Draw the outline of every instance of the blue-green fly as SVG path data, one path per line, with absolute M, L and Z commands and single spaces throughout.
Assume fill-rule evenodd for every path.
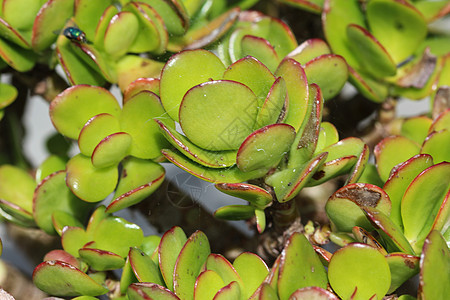
M 82 43 L 86 43 L 87 41 L 85 33 L 83 31 L 76 27 L 68 27 L 64 29 L 63 34 L 66 37 L 71 40 L 73 40 Z

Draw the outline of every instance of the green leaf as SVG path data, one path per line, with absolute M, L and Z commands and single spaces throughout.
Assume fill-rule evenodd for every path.
M 36 186 L 36 184 L 32 177 L 25 171 L 17 167 L 10 165 L 2 165 L 0 168 L 0 199 L 8 202 L 23 209 L 27 213 L 32 213 L 33 198 L 33 194 Z
M 197 146 L 183 135 L 177 132 L 173 125 L 169 125 L 168 121 L 161 119 L 155 119 L 160 128 L 162 133 L 171 144 L 187 157 L 197 163 L 209 168 L 221 168 L 233 166 L 236 162 L 236 156 L 237 152 L 236 150 L 214 151 L 210 151 Z
M 65 183 L 66 171 L 58 171 L 45 178 L 37 187 L 34 194 L 33 205 L 33 216 L 37 225 L 47 233 L 52 234 L 56 233 L 53 223 L 52 217 L 54 212 L 64 212 L 69 214 L 79 221 L 83 222 L 88 212 L 93 206 L 83 201 L 74 196 Z
M 442 179 L 445 178 L 450 178 L 450 163 L 446 162 L 441 163 L 428 168 L 418 175 L 409 186 L 404 195 L 402 201 L 401 213 L 404 227 L 404 234 L 411 244 L 414 250 L 419 254 L 426 237 L 430 231 L 440 210 L 444 207 L 444 200 L 450 188 L 450 182 Z
M 391 285 L 389 289 L 388 294 L 392 293 L 399 287 L 408 279 L 419 273 L 419 257 L 411 255 L 400 253 L 392 253 L 386 256 L 387 262 L 388 262 L 391 274 Z
M 96 248 L 103 250 L 112 252 L 117 254 L 123 258 L 127 256 L 130 247 L 136 247 L 140 246 L 143 240 L 143 233 L 140 227 L 119 217 L 109 217 L 102 220 L 98 225 L 93 232 L 93 238 L 96 243 Z
M 173 276 L 174 293 L 183 299 L 193 299 L 194 287 L 196 279 L 200 272 L 202 267 L 211 251 L 210 249 L 209 242 L 205 234 L 200 231 L 195 231 L 188 239 L 180 252 L 176 261 Z
M 267 275 L 269 274 L 269 270 L 266 264 L 260 257 L 255 254 L 248 252 L 244 252 L 237 257 L 233 262 L 233 266 L 239 275 L 242 280 L 241 295 L 244 299 L 248 299 L 256 290 L 262 283 Z
M 124 104 L 122 112 L 119 118 L 120 122 L 121 130 L 128 133 L 132 138 L 132 142 L 130 150 L 130 154 L 136 157 L 146 159 L 154 159 L 161 156 L 160 150 L 167 147 L 169 144 L 159 131 L 158 125 L 151 120 L 160 116 L 167 126 L 174 126 L 174 121 L 167 118 L 164 118 L 165 112 L 158 97 L 153 93 L 149 91 L 142 91 L 128 98 Z
M 131 247 L 128 256 L 130 264 L 137 279 L 141 282 L 147 282 L 154 283 L 159 285 L 164 286 L 164 280 L 159 270 L 158 265 L 154 263 L 150 257 L 141 250 L 135 247 Z
M 122 162 L 122 171 L 120 180 L 114 195 L 113 199 L 106 209 L 107 212 L 112 213 L 140 202 L 153 193 L 162 183 L 165 177 L 165 171 L 162 166 L 149 160 L 142 160 L 137 158 L 129 157 Z
M 275 72 L 275 76 L 283 78 L 286 84 L 289 102 L 287 114 L 284 123 L 288 124 L 294 127 L 297 133 L 308 113 L 309 94 L 308 83 L 305 72 L 300 63 L 290 58 L 285 58 L 280 64 Z
M 61 241 L 63 249 L 70 254 L 76 257 L 80 256 L 79 255 L 78 250 L 82 248 L 87 243 L 92 241 L 86 233 L 83 228 L 77 227 L 67 227 L 63 228 L 61 237 Z
M 178 255 L 186 242 L 187 238 L 184 232 L 180 227 L 174 226 L 163 235 L 161 239 L 160 243 L 158 247 L 159 263 L 160 269 L 164 279 L 166 286 L 173 292 L 173 278 L 174 270 Z
M 166 64 L 161 74 L 160 93 L 162 103 L 165 109 L 171 118 L 179 122 L 178 113 L 181 102 L 187 91 L 194 86 L 212 79 L 220 79 L 225 69 L 225 67 L 217 56 L 210 52 L 205 50 L 192 50 L 190 51 L 184 51 L 172 56 Z
M 223 280 L 218 274 L 218 273 L 212 270 L 205 270 L 198 276 L 195 284 L 194 295 L 194 300 L 206 300 L 213 299 L 214 295 L 225 285 Z
M 429 299 L 445 299 L 448 294 L 448 282 L 450 282 L 450 274 L 448 271 L 450 268 L 450 252 L 446 243 L 442 236 L 436 231 L 432 231 L 425 240 L 420 262 L 419 297 L 424 300 Z
M 321 39 L 313 38 L 314 39 L 309 39 L 305 41 L 290 53 L 287 56 L 294 59 L 303 65 L 317 57 L 318 57 L 324 54 L 330 54 L 331 50 L 326 42 Z M 321 1 L 323 0 L 318 0 Z
M 98 249 L 88 248 L 82 248 L 78 250 L 80 256 L 89 266 L 91 268 L 97 271 L 102 271 L 113 270 L 121 268 L 124 266 L 125 262 L 124 258 L 112 252 Z
M 257 113 L 257 105 L 254 93 L 246 86 L 236 82 L 223 80 L 225 81 L 212 81 L 197 86 L 191 89 L 185 96 L 180 108 L 180 123 L 184 133 L 195 144 L 208 150 L 234 150 L 238 148 L 244 140 L 253 130 Z
M 295 130 L 291 125 L 281 123 L 268 125 L 251 133 L 242 143 L 237 154 L 236 163 L 239 169 L 245 172 L 253 171 L 262 169 L 267 171 L 271 168 L 275 167 L 288 152 L 295 138 Z
M 57 130 L 64 135 L 73 139 L 77 139 L 81 130 L 88 120 L 101 113 L 107 113 L 118 118 L 120 111 L 120 107 L 113 95 L 105 89 L 100 87 L 85 85 L 79 85 L 66 89 L 61 93 L 51 102 L 50 109 L 50 116 L 53 123 Z
M 374 153 L 377 164 L 377 168 L 380 176 L 383 181 L 386 181 L 389 177 L 391 170 L 397 165 L 409 159 L 413 156 L 419 153 L 420 148 L 418 144 L 404 137 L 400 136 L 392 136 L 384 139 L 375 146 Z M 402 151 L 398 151 L 398 149 L 402 149 Z
M 93 166 L 100 169 L 110 167 L 117 166 L 121 160 L 125 158 L 129 154 L 129 150 L 132 142 L 132 139 L 130 135 L 124 132 L 118 132 L 107 136 L 103 139 L 99 143 L 92 154 L 91 161 Z
M 153 283 L 134 283 L 129 286 L 127 291 L 127 295 L 130 300 L 145 300 L 149 299 L 158 300 L 181 300 L 169 290 L 163 287 Z
M 305 71 L 309 84 L 316 83 L 321 88 L 324 100 L 328 100 L 336 96 L 340 92 L 348 78 L 348 67 L 344 58 L 338 55 L 332 54 L 324 54 L 313 59 L 305 64 Z
M 328 271 L 328 277 L 332 288 L 342 299 L 349 299 L 354 296 L 358 299 L 368 299 L 375 295 L 376 298 L 384 297 L 390 287 L 391 277 L 389 266 L 386 259 L 379 251 L 372 247 L 362 244 L 355 243 L 340 249 L 334 253 L 329 264 Z
M 78 145 L 81 153 L 87 156 L 91 156 L 97 146 L 103 139 L 112 134 L 120 131 L 120 127 L 118 119 L 116 117 L 106 113 L 101 113 L 90 118 L 85 124 L 81 130 L 79 134 L 78 141 Z
M 450 161 L 450 155 L 448 150 L 450 146 L 450 128 L 448 129 L 442 129 L 441 131 L 432 133 L 427 137 L 422 146 L 421 153 L 430 154 L 433 158 L 434 163 L 439 163 L 447 161 Z
M 207 258 L 205 264 L 205 269 L 215 271 L 222 279 L 225 285 L 235 282 L 241 287 L 243 286 L 243 282 L 240 276 L 236 271 L 234 267 L 226 258 L 219 254 L 210 254 Z
M 390 213 L 391 205 L 389 198 L 385 192 L 380 188 L 371 184 L 355 183 L 343 187 L 337 191 L 329 198 L 325 207 L 328 216 L 339 231 L 346 232 L 351 232 L 353 227 L 356 226 L 361 227 L 369 231 L 373 228 L 361 209 L 365 207 L 372 207 L 376 208 L 387 215 Z
M 433 165 L 433 160 L 431 156 L 425 154 L 421 154 L 415 156 L 398 166 L 393 172 L 383 187 L 384 190 L 388 195 L 391 201 L 391 212 L 389 218 L 398 226 L 403 229 L 403 225 L 401 213 L 402 198 L 411 182 L 424 170 Z
M 90 159 L 82 154 L 78 154 L 70 159 L 67 164 L 66 173 L 67 171 L 66 183 L 74 194 L 81 199 L 88 202 L 97 202 L 106 198 L 115 189 L 118 179 L 118 171 L 116 166 L 98 169 L 93 166 Z M 101 185 L 101 189 L 97 188 Z
M 430 118 L 423 116 L 419 116 L 406 119 L 401 126 L 401 135 L 406 137 L 420 144 L 422 144 L 428 134 L 432 121 Z
M 287 89 L 286 84 L 283 78 L 278 77 L 275 81 L 270 89 L 264 102 L 259 110 L 256 120 L 256 128 L 263 127 L 267 125 L 276 123 L 280 123 L 284 118 L 285 111 L 288 104 Z
M 215 186 L 218 190 L 229 195 L 239 198 L 243 199 L 251 203 L 254 207 L 264 208 L 271 203 L 273 198 L 270 192 L 256 185 L 245 183 L 217 183 Z
M 57 296 L 76 296 L 80 295 L 95 296 L 103 295 L 108 292 L 108 289 L 96 282 L 87 275 L 78 269 L 66 263 L 58 261 L 46 261 L 37 266 L 33 273 L 33 281 L 36 286 L 47 293 Z
M 375 37 L 386 49 L 396 63 L 399 63 L 411 55 L 424 39 L 427 33 L 427 25 L 422 15 L 414 6 L 407 2 L 400 2 L 388 0 L 374 0 L 367 4 L 366 11 L 367 21 L 372 33 Z
M 304 235 L 299 233 L 295 233 L 289 238 L 281 255 L 280 271 L 278 277 L 278 292 L 280 299 L 288 299 L 291 294 L 297 289 L 310 286 L 317 286 L 325 289 L 328 282 L 325 269 L 319 259 L 311 245 Z
M 339 299 L 336 295 L 329 291 L 325 289 L 318 287 L 313 286 L 311 287 L 305 287 L 297 290 L 292 294 L 291 295 L 289 299 L 306 300 L 337 300 Z

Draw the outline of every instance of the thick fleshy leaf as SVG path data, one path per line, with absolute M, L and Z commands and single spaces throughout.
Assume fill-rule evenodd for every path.
M 70 254 L 63 250 L 58 249 L 54 249 L 49 252 L 44 256 L 43 261 L 53 261 L 57 260 L 71 265 L 79 269 L 80 269 L 80 261 L 76 258 Z
M 420 12 L 411 4 L 405 1 L 375 0 L 367 4 L 366 11 L 367 21 L 372 33 L 375 37 L 386 49 L 396 63 L 398 63 L 410 56 L 424 39 L 427 33 L 427 26 L 425 20 Z
M 380 176 L 383 181 L 385 181 L 388 179 L 392 169 L 397 165 L 409 159 L 413 156 L 419 153 L 420 148 L 418 144 L 404 137 L 400 136 L 393 136 L 384 139 L 375 146 L 374 153 L 377 164 L 377 168 Z M 402 151 L 398 151 L 398 149 L 402 149 Z
M 383 189 L 388 195 L 391 201 L 391 212 L 389 217 L 395 224 L 401 228 L 403 228 L 403 224 L 401 214 L 401 204 L 403 196 L 409 185 L 417 175 L 427 168 L 433 165 L 433 160 L 431 156 L 425 154 L 421 154 L 413 157 L 396 167 L 389 178 L 384 185 Z
M 233 150 L 223 151 L 210 151 L 199 147 L 191 142 L 191 141 L 181 134 L 177 132 L 173 125 L 170 125 L 167 120 L 159 119 L 155 119 L 160 128 L 163 134 L 169 142 L 186 156 L 195 162 L 204 166 L 212 168 L 219 168 L 230 167 L 236 163 L 236 155 L 237 151 Z
M 293 59 L 287 58 L 282 61 L 275 72 L 275 76 L 279 76 L 283 78 L 286 84 L 289 102 L 287 114 L 284 123 L 288 124 L 294 127 L 297 133 L 306 116 L 308 111 L 309 94 L 308 83 L 305 72 L 301 64 Z
M 296 290 L 289 298 L 289 300 L 337 300 L 339 299 L 336 295 L 329 291 L 323 288 L 313 286 L 311 287 L 307 287 Z
M 231 283 L 219 290 L 213 299 L 216 300 L 239 299 L 240 299 L 241 295 L 240 288 L 239 284 L 236 282 L 231 282 Z
M 229 195 L 246 200 L 256 207 L 263 208 L 271 203 L 273 198 L 269 191 L 258 186 L 247 183 L 217 183 L 215 186 L 218 190 Z
M 282 0 L 281 2 L 289 4 L 291 6 L 297 7 L 304 10 L 319 14 L 322 12 L 324 0 Z
M 211 270 L 216 272 L 222 279 L 226 286 L 232 282 L 237 282 L 241 287 L 243 283 L 241 278 L 234 267 L 226 258 L 219 254 L 211 254 L 206 258 L 205 266 L 206 270 Z
M 363 149 L 356 162 L 352 169 L 351 173 L 349 175 L 345 184 L 349 184 L 358 182 L 359 179 L 364 171 L 370 156 L 369 150 L 369 146 L 365 144 Z
M 388 262 L 391 274 L 391 284 L 390 288 L 388 292 L 389 294 L 393 292 L 405 282 L 406 280 L 419 273 L 419 257 L 411 255 L 400 253 L 392 253 L 386 256 L 387 262 Z
M 30 30 L 37 12 L 38 12 L 43 1 L 16 0 L 3 0 L 2 3 L 2 15 L 4 16 L 5 20 L 9 22 L 12 26 L 22 30 Z
M 250 35 L 247 35 L 242 38 L 241 43 L 242 51 L 247 54 L 258 59 L 262 63 L 272 72 L 274 72 L 278 66 L 280 60 L 273 46 L 267 40 L 263 38 Z
M 21 33 L 25 33 L 24 31 L 18 30 L 12 26 L 10 22 L 9 22 L 4 19 L 0 18 L 0 31 L 2 34 L 2 38 L 4 38 L 10 42 L 12 43 L 12 45 L 18 46 L 25 49 L 30 49 L 29 35 L 28 33 L 26 37 Z M 11 0 L 7 2 L 11 3 Z
M 141 282 L 147 282 L 154 283 L 159 285 L 164 286 L 164 281 L 160 272 L 158 265 L 154 263 L 150 257 L 141 250 L 135 247 L 131 247 L 128 256 L 130 264 L 137 279 Z
M 420 144 L 422 144 L 424 140 L 428 134 L 432 121 L 430 118 L 423 116 L 417 116 L 419 117 L 414 117 L 406 119 L 401 126 L 401 135 L 406 137 Z
M 161 74 L 160 90 L 161 101 L 166 111 L 172 119 L 179 121 L 178 114 L 180 105 L 184 96 L 188 90 L 194 86 L 212 79 L 220 79 L 225 69 L 225 67 L 218 57 L 206 50 L 186 50 L 171 57 L 165 66 Z
M 264 232 L 265 229 L 267 224 L 266 218 L 266 214 L 264 209 L 256 208 L 255 206 L 255 213 L 256 227 L 258 232 L 260 233 Z
M 278 77 L 272 86 L 264 102 L 259 110 L 256 120 L 256 129 L 270 124 L 278 123 L 285 118 L 285 110 L 288 103 L 287 91 L 286 84 L 283 78 Z
M 409 254 L 414 255 L 415 253 L 408 241 L 403 234 L 401 228 L 392 222 L 386 214 L 377 209 L 373 207 L 362 207 L 363 210 L 382 238 L 389 252 L 401 252 Z
M 211 270 L 205 270 L 198 276 L 195 284 L 194 295 L 194 300 L 200 300 L 213 299 L 214 295 L 223 287 L 225 286 L 224 282 L 220 276 L 215 271 Z
M 323 165 L 319 168 L 308 183 L 308 186 L 314 186 L 322 183 L 330 179 L 346 173 L 352 170 L 359 159 L 361 153 L 365 152 L 366 147 L 364 143 L 361 139 L 353 137 L 349 137 L 327 147 L 321 150 L 322 153 L 329 153 Z
M 347 63 L 353 67 L 358 66 L 358 61 L 350 48 L 349 41 L 346 34 L 347 26 L 351 24 L 355 24 L 364 27 L 365 21 L 358 0 L 327 0 L 324 4 L 324 8 L 322 16 L 323 29 L 327 41 L 334 53 L 341 55 L 346 59 Z
M 448 271 L 450 268 L 450 252 L 446 243 L 442 236 L 436 231 L 432 231 L 427 237 L 424 243 L 423 250 L 420 260 L 420 277 L 418 294 L 420 298 L 429 300 L 434 299 L 445 299 L 448 294 L 448 282 L 450 282 L 450 274 Z
M 290 53 L 289 52 L 288 57 L 292 58 L 304 65 L 309 61 L 315 58 L 324 54 L 330 54 L 331 50 L 326 42 L 322 40 L 317 38 L 312 38 L 314 39 L 309 39 L 305 41 Z
M 242 143 L 237 154 L 236 163 L 240 170 L 247 172 L 262 169 L 267 171 L 271 168 L 275 167 L 289 150 L 295 138 L 295 130 L 291 125 L 281 123 L 268 125 L 251 133 Z
M 255 58 L 250 56 L 247 56 L 231 64 L 224 73 L 223 78 L 227 80 L 230 80 L 239 82 L 250 88 L 257 97 L 259 107 L 262 106 L 271 88 L 275 81 L 275 78 L 268 68 Z
M 233 262 L 233 266 L 241 278 L 242 280 L 241 295 L 244 299 L 248 299 L 256 290 L 262 283 L 269 272 L 268 268 L 264 261 L 257 255 L 249 252 L 244 252 L 237 257 Z
M 321 167 L 325 161 L 327 157 L 327 152 L 318 155 L 314 157 L 308 162 L 304 165 L 293 168 L 288 168 L 275 173 L 270 176 L 266 178 L 266 183 L 273 186 L 276 195 L 279 202 L 285 202 L 290 200 L 298 194 L 303 187 L 307 184 L 317 171 Z
M 287 242 L 281 256 L 280 272 L 278 276 L 278 292 L 280 299 L 287 299 L 297 289 L 310 286 L 317 286 L 325 289 L 328 282 L 325 269 L 319 259 L 311 245 L 304 235 L 299 233 L 294 233 Z
M 100 87 L 85 85 L 78 85 L 65 90 L 56 97 L 50 104 L 50 116 L 53 123 L 59 132 L 68 137 L 73 139 L 77 139 L 82 128 L 89 119 L 101 113 L 107 113 L 113 116 L 117 117 L 120 111 L 120 107 L 113 95 L 108 91 Z
M 374 207 L 389 216 L 391 205 L 388 195 L 380 188 L 371 184 L 355 183 L 343 187 L 337 191 L 329 198 L 325 207 L 328 216 L 339 231 L 347 232 L 351 232 L 353 227 L 356 226 L 361 227 L 369 231 L 373 229 L 361 208 L 368 207 Z
M 56 155 L 51 155 L 47 158 L 46 158 L 36 170 L 35 180 L 38 184 L 46 177 L 53 173 L 58 171 L 65 170 L 66 166 L 66 159 L 60 156 Z
M 450 178 L 450 162 L 442 162 L 426 169 L 415 178 L 406 191 L 402 200 L 401 214 L 403 222 L 405 235 L 416 252 L 420 253 L 424 241 L 429 232 L 432 228 L 435 219 L 443 205 L 443 202 L 450 188 L 450 182 L 447 180 L 443 180 L 443 178 Z
M 332 123 L 326 122 L 321 122 L 320 125 L 320 129 L 318 137 L 317 145 L 315 150 L 315 154 L 319 153 L 325 148 L 329 146 L 338 142 L 339 140 L 339 136 L 338 132 L 336 128 Z
M 450 127 L 450 108 L 446 108 L 448 109 L 445 109 L 440 113 L 438 115 L 435 119 L 429 130 L 429 134 L 430 133 L 433 131 L 439 131 L 443 129 L 449 129 Z M 434 105 L 437 106 L 436 101 Z M 438 110 L 440 109 L 435 109 Z
M 41 51 L 47 48 L 55 41 L 57 37 L 54 33 L 54 31 L 61 30 L 67 20 L 72 16 L 73 12 L 74 0 L 67 1 L 59 0 L 46 1 L 48 2 L 43 6 L 41 7 L 34 20 L 31 43 L 34 50 L 37 51 Z
M 99 284 L 89 276 L 78 269 L 66 263 L 58 261 L 46 261 L 36 267 L 33 273 L 33 282 L 38 288 L 50 294 L 58 296 L 76 296 L 80 295 L 97 296 L 104 294 L 108 292 L 107 288 Z
M 138 27 L 137 34 L 135 38 L 131 43 L 129 47 L 129 52 L 134 52 L 138 53 L 145 52 L 151 52 L 155 50 L 159 50 L 161 42 L 161 38 L 160 33 L 158 29 L 163 23 L 162 19 L 159 16 L 155 18 L 151 17 L 157 15 L 156 11 L 151 7 L 143 3 L 135 2 L 129 2 L 123 7 L 123 11 L 128 11 L 132 13 L 136 16 L 138 23 Z M 141 7 L 145 5 L 147 10 L 153 12 L 150 16 L 145 13 Z M 156 21 L 159 24 L 155 24 Z
M 379 251 L 384 255 L 387 255 L 387 251 L 385 249 L 374 237 L 374 236 L 364 229 L 360 227 L 356 226 L 352 228 L 353 237 L 354 236 L 356 240 L 356 241 L 362 243 L 366 244 L 375 248 Z
M 292 144 L 289 155 L 288 167 L 292 168 L 299 167 L 307 162 L 312 157 L 317 145 L 320 129 L 320 123 L 322 118 L 323 100 L 322 94 L 320 88 L 315 84 L 311 84 L 309 90 L 309 101 L 308 106 L 311 106 L 308 110 L 308 115 L 303 122 L 296 135 L 295 140 Z
M 96 248 L 107 251 L 110 251 L 117 254 L 122 257 L 126 257 L 130 247 L 136 246 L 136 247 L 140 246 L 143 240 L 143 233 L 140 227 L 119 217 L 109 217 L 102 220 L 95 229 L 93 233 L 93 239 L 96 243 Z
M 59 210 L 52 212 L 51 219 L 53 227 L 57 234 L 61 236 L 63 231 L 64 227 L 68 226 L 77 227 L 83 228 L 84 227 L 83 223 L 78 219 L 82 219 L 80 218 L 76 218 L 72 213 L 68 213 L 64 211 Z M 84 201 L 79 201 L 82 202 Z
M 104 40 L 104 48 L 106 53 L 114 57 L 119 57 L 125 54 L 131 46 L 135 40 L 138 34 L 139 30 L 139 21 L 137 17 L 132 13 L 127 11 L 122 11 L 117 14 L 111 19 L 108 27 L 105 33 Z
M 34 53 L 29 50 L 23 48 L 9 41 L 0 38 L 0 57 L 10 66 L 14 69 L 20 72 L 24 72 L 28 71 L 34 67 L 37 57 Z
M 272 286 L 267 283 L 264 282 L 260 287 L 256 293 L 250 299 L 269 300 L 279 300 L 277 292 Z
M 120 163 L 119 162 L 129 154 L 132 141 L 132 137 L 128 133 L 122 132 L 118 132 L 107 136 L 103 139 L 100 142 L 95 148 L 92 154 L 91 160 L 94 167 L 99 169 L 104 168 L 116 166 Z
M 130 150 L 130 154 L 136 157 L 148 159 L 154 159 L 160 156 L 160 149 L 168 146 L 167 142 L 161 134 L 157 125 L 151 119 L 164 116 L 165 112 L 158 97 L 153 93 L 149 91 L 141 91 L 128 99 L 124 105 L 123 110 L 119 118 L 122 131 L 127 132 L 132 138 L 132 142 Z M 166 119 L 163 120 L 172 126 L 173 126 L 173 122 Z
M 101 16 L 95 29 L 95 34 L 93 38 L 93 43 L 98 50 L 104 50 L 104 39 L 106 31 L 112 18 L 119 12 L 118 8 L 114 5 L 110 5 L 104 9 Z
M 177 1 L 179 0 L 169 2 L 164 0 L 146 0 L 141 1 L 148 4 L 156 10 L 156 11 L 161 17 L 170 35 L 181 35 L 185 33 L 189 25 L 189 16 L 187 10 L 186 3 L 183 1 Z
M 157 300 L 181 300 L 169 290 L 159 285 L 152 283 L 134 283 L 129 286 L 127 293 L 127 297 L 128 296 L 130 300 L 146 300 L 150 299 Z
M 87 156 L 91 156 L 99 143 L 106 137 L 112 134 L 120 131 L 120 127 L 118 119 L 110 114 L 104 113 L 96 115 L 87 121 L 81 130 L 78 139 L 78 145 L 81 153 Z
M 140 202 L 141 201 L 153 193 L 162 183 L 164 179 L 165 171 L 161 165 L 148 160 L 143 160 L 131 157 L 129 157 L 122 162 L 122 173 L 113 199 L 106 209 L 107 212 L 112 213 Z
M 252 179 L 258 178 L 263 176 L 267 172 L 259 170 L 251 172 L 243 172 L 235 166 L 226 169 L 208 168 L 193 162 L 182 155 L 178 151 L 174 151 L 167 149 L 163 149 L 161 152 L 167 159 L 179 167 L 193 175 L 206 181 L 211 182 L 221 182 L 234 183 L 243 182 Z
M 128 84 L 126 88 L 123 92 L 123 105 L 133 97 L 142 91 L 148 91 L 153 93 L 158 96 L 160 95 L 159 90 L 160 80 L 157 78 L 138 78 L 133 81 L 129 84 Z
M 367 30 L 361 26 L 354 24 L 350 24 L 347 28 L 347 37 L 350 47 L 362 68 L 371 75 L 378 78 L 396 75 L 397 67 L 389 54 L 380 42 Z
M 59 35 L 57 42 L 56 52 L 58 60 L 64 71 L 69 83 L 73 85 L 78 84 L 88 84 L 96 86 L 100 86 L 104 84 L 105 80 L 101 74 L 101 72 L 97 66 L 93 66 L 86 62 L 76 53 L 71 41 L 63 35 Z M 100 113 L 105 111 L 101 111 L 89 116 L 91 117 L 96 114 Z
M 183 38 L 182 47 L 186 49 L 193 49 L 202 48 L 216 41 L 224 35 L 231 27 L 234 23 L 240 12 L 239 8 L 235 8 L 230 10 L 223 13 L 222 15 L 218 16 L 208 23 L 203 26 L 196 26 L 191 28 L 186 34 Z M 172 51 L 179 51 L 178 47 L 168 47 Z
M 207 257 L 211 252 L 208 239 L 204 233 L 200 231 L 195 231 L 188 239 L 182 249 L 176 261 L 173 276 L 174 293 L 183 299 L 193 299 L 195 281 L 201 270 L 201 268 L 205 262 Z
M 1 92 L 0 99 L 0 109 L 2 109 L 6 107 L 12 103 L 16 98 L 18 94 L 18 92 L 16 88 L 12 85 L 4 83 L 0 83 L 0 88 Z
M 180 252 L 187 240 L 187 238 L 183 230 L 179 227 L 175 226 L 166 232 L 162 237 L 160 243 L 158 247 L 159 263 L 160 269 L 164 279 L 166 286 L 173 292 L 173 278 L 174 270 L 177 258 Z
M 66 183 L 74 194 L 81 199 L 88 202 L 97 202 L 102 200 L 108 196 L 115 189 L 118 179 L 118 173 L 117 166 L 113 166 L 105 168 L 98 169 L 93 166 L 89 157 L 83 156 L 82 154 L 78 154 L 70 159 L 67 165 L 67 172 Z M 97 188 L 100 186 L 102 187 L 101 189 Z
M 89 266 L 89 267 L 97 271 L 102 271 L 113 270 L 121 268 L 124 266 L 125 262 L 124 258 L 112 252 L 98 249 L 88 248 L 82 248 L 78 251 L 80 256 Z
M 246 220 L 252 218 L 255 214 L 255 209 L 253 206 L 247 205 L 229 205 L 218 208 L 214 213 L 214 217 L 225 220 Z
M 92 241 L 86 233 L 83 228 L 77 227 L 72 227 L 68 226 L 63 228 L 61 239 L 62 246 L 65 251 L 74 256 L 77 257 L 79 256 L 78 250 L 82 248 L 87 243 Z
M 349 66 L 349 80 L 358 90 L 363 96 L 377 103 L 381 103 L 385 100 L 389 93 L 389 86 L 384 82 L 379 81 L 360 71 L 356 70 Z
M 450 161 L 450 154 L 448 150 L 450 147 L 450 128 L 448 129 L 444 129 L 438 132 L 434 132 L 429 135 L 424 142 L 422 146 L 421 153 L 429 154 L 433 157 L 434 163 L 438 163 L 446 161 Z
M 32 213 L 33 195 L 36 184 L 32 177 L 25 171 L 17 167 L 10 165 L 2 165 L 0 168 L 0 199 L 8 202 L 21 208 L 26 212 L 30 214 Z
M 105 211 L 105 207 L 104 205 L 100 205 L 100 206 L 96 208 L 89 219 L 86 229 L 87 234 L 91 237 L 93 236 L 93 232 L 94 232 L 101 221 L 102 221 L 109 216 L 111 215 Z
M 55 234 L 56 232 L 53 225 L 52 214 L 57 211 L 65 212 L 70 214 L 81 221 L 83 221 L 87 213 L 92 207 L 92 206 L 74 196 L 67 186 L 65 180 L 66 172 L 62 171 L 58 171 L 47 177 L 38 185 L 34 193 L 33 202 L 33 215 L 36 222 L 39 227 L 49 234 Z
M 323 98 L 327 100 L 332 98 L 338 94 L 347 80 L 348 76 L 348 67 L 344 58 L 338 55 L 332 54 L 323 54 L 306 63 L 305 68 L 305 72 L 309 83 L 316 83 L 320 88 L 323 94 Z
M 188 91 L 184 97 L 180 107 L 180 111 L 179 115 L 181 127 L 188 138 L 195 144 L 208 150 L 234 150 L 238 148 L 246 137 L 252 132 L 257 114 L 257 103 L 255 95 L 248 87 L 238 82 L 226 80 L 212 81 L 198 85 Z

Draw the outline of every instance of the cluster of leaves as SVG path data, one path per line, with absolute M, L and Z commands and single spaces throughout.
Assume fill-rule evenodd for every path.
M 450 66 L 448 51 L 450 46 L 448 37 L 444 33 L 434 32 L 430 29 L 429 24 L 438 20 L 448 14 L 450 7 L 447 1 L 435 1 L 421 0 L 415 1 L 373 0 L 369 1 L 347 0 L 283 0 L 281 1 L 322 15 L 323 30 L 327 41 L 334 53 L 342 55 L 349 65 L 350 80 L 366 98 L 382 103 L 388 96 L 402 96 L 412 99 L 421 99 L 432 93 L 436 87 L 450 84 L 448 74 Z
M 92 215 L 86 228 L 66 227 L 62 234 L 62 243 L 64 250 L 53 250 L 46 255 L 43 263 L 37 266 L 33 275 L 34 283 L 42 290 L 56 296 L 85 296 L 78 299 L 90 299 L 106 293 L 113 299 L 268 299 L 340 299 L 376 299 L 394 291 L 402 280 L 421 269 L 420 296 L 424 299 L 441 299 L 445 294 L 445 284 L 448 280 L 445 270 L 449 266 L 450 254 L 443 238 L 437 231 L 432 231 L 425 241 L 421 257 L 408 256 L 397 253 L 386 254 L 378 244 L 350 243 L 332 255 L 321 248 L 313 247 L 304 235 L 295 232 L 289 239 L 270 270 L 260 256 L 247 252 L 241 253 L 232 264 L 222 255 L 211 253 L 209 241 L 203 232 L 197 231 L 188 238 L 181 228 L 173 227 L 161 237 L 155 236 L 144 237 L 139 227 L 122 219 L 105 213 L 105 207 L 101 206 Z M 122 268 L 121 279 L 116 281 L 106 280 L 106 272 Z M 434 272 L 443 270 L 444 278 L 435 279 Z M 414 299 L 405 295 L 398 299 Z M 322 262 L 316 252 L 321 254 Z M 328 283 L 332 288 L 327 290 Z

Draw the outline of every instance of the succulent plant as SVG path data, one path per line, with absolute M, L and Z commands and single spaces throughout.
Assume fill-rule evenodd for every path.
M 429 24 L 445 16 L 450 8 L 447 1 L 412 1 L 378 0 L 373 1 L 341 0 L 283 0 L 288 4 L 316 13 L 321 13 L 324 35 L 333 52 L 344 57 L 349 66 L 350 80 L 357 89 L 367 98 L 380 103 L 390 96 L 401 96 L 413 99 L 421 99 L 433 93 L 438 86 L 448 85 L 446 73 L 448 66 L 448 47 L 450 40 L 448 36 L 440 32 L 435 33 L 428 28 Z
M 216 217 L 230 219 L 246 219 L 256 215 L 258 231 L 263 232 L 266 224 L 264 209 L 272 204 L 273 199 L 282 203 L 293 199 L 304 185 L 316 185 L 336 176 L 352 171 L 351 181 L 356 180 L 366 161 L 368 150 L 360 140 L 352 138 L 340 141 L 336 129 L 329 123 L 320 123 L 323 100 L 321 90 L 317 84 L 308 84 L 303 67 L 295 59 L 288 57 L 281 61 L 274 74 L 252 55 L 236 61 L 226 68 L 215 54 L 204 50 L 190 50 L 174 55 L 167 63 L 162 72 L 160 83 L 161 103 L 173 121 L 171 125 L 165 120 L 157 120 L 163 134 L 176 149 L 163 149 L 162 153 L 168 160 L 201 179 L 215 183 L 219 191 L 248 200 L 250 205 L 226 206 L 215 212 Z M 173 122 L 179 122 L 183 134 L 177 131 Z M 260 183 L 254 184 L 249 181 L 259 179 Z M 330 87 L 324 81 L 324 89 Z M 203 67 L 198 69 L 200 63 Z

